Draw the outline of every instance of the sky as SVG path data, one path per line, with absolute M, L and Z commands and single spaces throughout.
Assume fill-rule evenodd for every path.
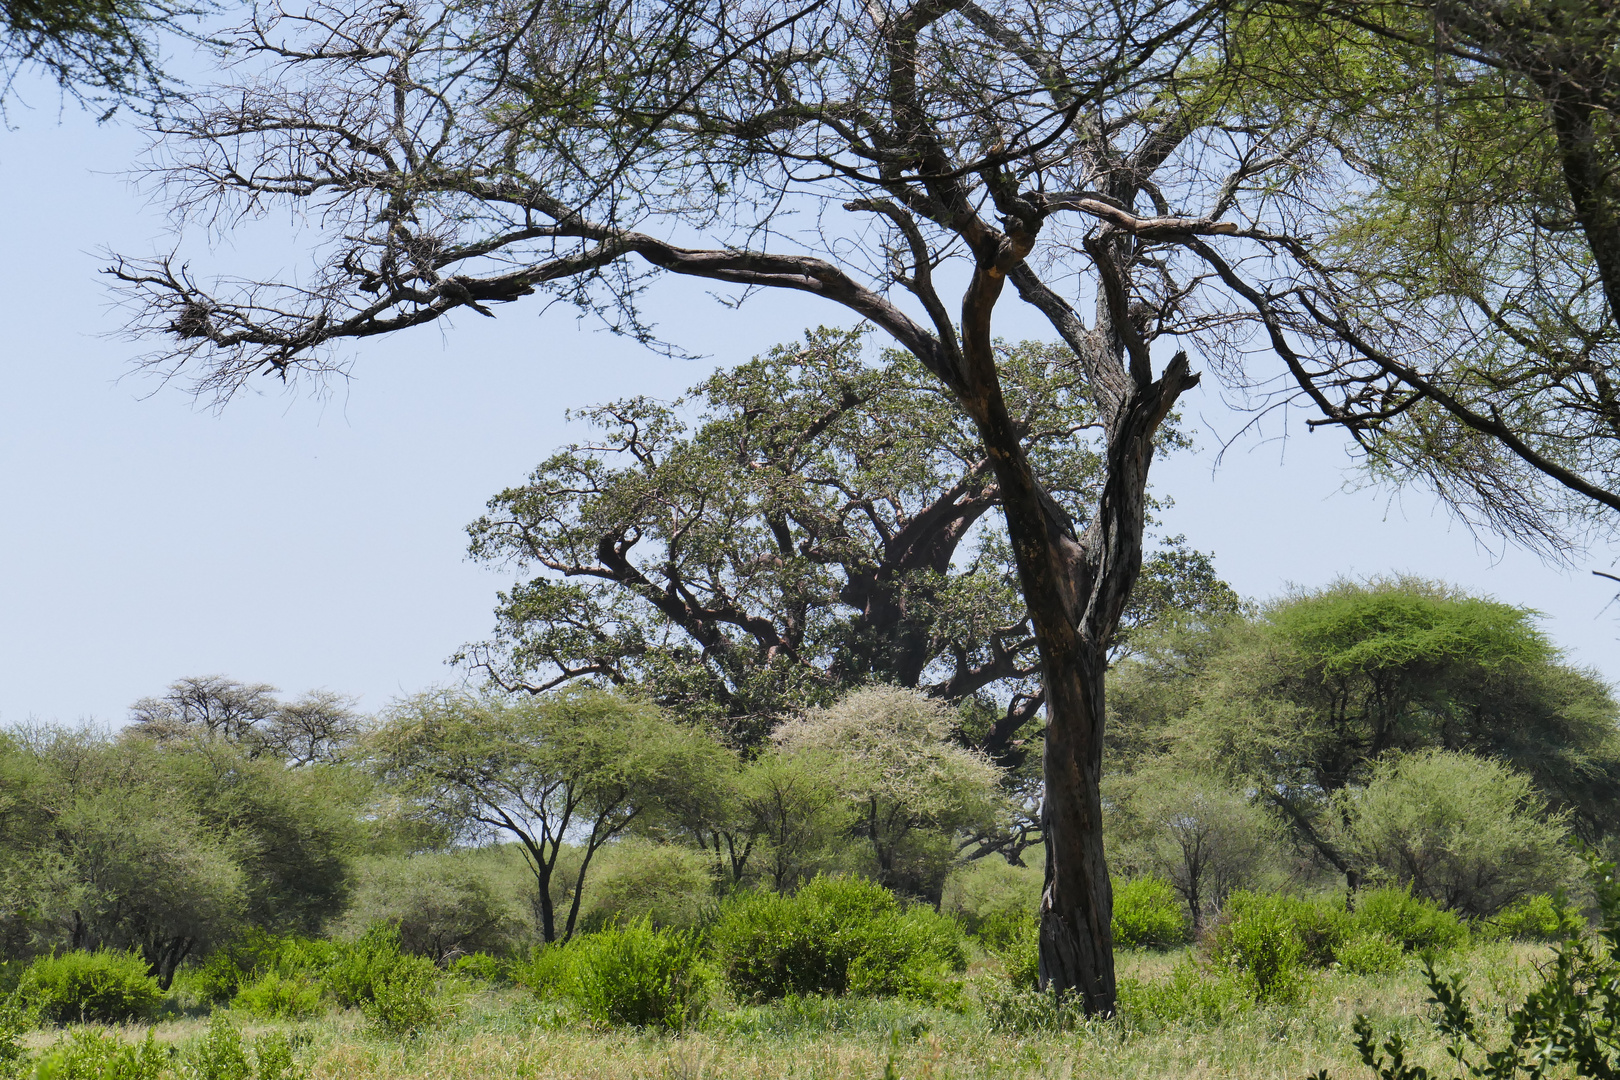
M 538 303 L 507 305 L 493 321 L 470 313 L 449 325 L 367 342 L 350 352 L 351 376 L 323 387 L 285 387 L 271 378 L 217 411 L 134 370 L 143 345 L 123 339 L 102 269 L 108 248 L 135 255 L 169 248 L 166 217 L 127 180 L 144 138 L 129 126 L 101 125 L 42 94 L 37 111 L 14 109 L 0 146 L 0 460 L 0 722 L 122 723 L 130 703 L 182 676 L 218 673 L 299 693 L 316 687 L 357 695 L 364 710 L 463 676 L 446 658 L 491 630 L 494 595 L 512 576 L 466 561 L 464 528 L 491 498 L 581 431 L 564 423 L 565 410 L 636 393 L 671 399 L 718 364 L 741 361 L 840 313 L 801 297 L 763 297 L 732 312 L 690 281 L 655 288 L 650 309 L 666 335 L 706 360 L 667 360 Z M 1524 552 L 1474 538 L 1420 491 L 1357 490 L 1341 436 L 1278 422 L 1217 452 L 1247 419 L 1227 409 L 1212 379 L 1183 403 L 1199 447 L 1155 466 L 1155 490 L 1174 500 L 1159 528 L 1215 554 L 1217 569 L 1242 595 L 1258 599 L 1347 576 L 1410 572 L 1542 612 L 1544 628 L 1574 661 L 1620 682 L 1620 606 L 1590 570 L 1614 568 L 1616 553 L 1598 552 L 1576 567 L 1553 567 Z M 199 271 L 266 256 L 221 244 Z M 1012 337 L 1041 331 L 1008 300 L 1002 331 Z M 294 248 L 305 235 L 275 221 L 261 225 Z

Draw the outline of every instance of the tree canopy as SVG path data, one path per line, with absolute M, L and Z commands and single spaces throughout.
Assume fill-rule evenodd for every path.
M 997 509 L 1000 490 L 970 423 L 913 358 L 890 349 L 873 359 L 865 333 L 822 328 L 748 363 L 720 371 L 692 390 L 691 399 L 664 404 L 636 398 L 584 411 L 598 434 L 542 463 L 525 485 L 502 492 L 470 530 L 474 557 L 543 571 L 500 597 L 497 636 L 462 653 L 503 687 L 538 692 L 589 677 L 633 685 L 690 719 L 712 719 L 740 744 L 754 746 L 781 717 L 871 681 L 921 688 L 949 703 L 976 696 L 1004 711 L 981 736 L 987 750 L 1001 754 L 1042 704 L 1034 642 Z M 1085 520 L 1098 493 L 1101 463 L 1087 436 L 1096 420 L 1060 347 L 1027 343 L 1000 347 L 1010 401 L 1051 494 L 1077 522 Z M 1210 558 L 1175 538 L 1144 567 L 1144 579 L 1122 620 L 1120 640 L 1168 610 L 1234 611 L 1237 597 L 1215 574 Z M 1184 444 L 1167 429 L 1163 449 Z
M 1333 794 L 1364 783 L 1387 756 L 1433 748 L 1497 758 L 1524 772 L 1555 808 L 1569 812 L 1577 832 L 1593 842 L 1620 827 L 1620 711 L 1608 687 L 1591 673 L 1568 666 L 1535 624 L 1531 612 L 1416 579 L 1382 579 L 1287 595 L 1251 618 L 1164 640 L 1115 683 L 1116 730 L 1136 755 L 1166 754 L 1247 780 L 1287 820 L 1301 840 L 1348 874 L 1357 872 L 1329 835 Z

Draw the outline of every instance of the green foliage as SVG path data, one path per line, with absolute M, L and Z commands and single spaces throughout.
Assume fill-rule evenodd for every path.
M 436 1026 L 448 1019 L 454 1008 L 444 994 L 439 970 L 423 956 L 400 955 L 393 964 L 378 966 L 372 969 L 367 994 L 359 1002 L 361 1012 L 374 1028 L 388 1035 L 408 1036 Z
M 1009 921 L 1002 933 L 1000 943 L 992 950 L 1001 961 L 1003 973 L 1013 988 L 1023 990 L 1033 990 L 1038 986 L 1039 966 L 1039 920 L 1036 914 L 1027 914 L 1015 922 Z
M 657 929 L 645 919 L 579 937 L 564 948 L 544 951 L 564 954 L 569 966 L 560 983 L 588 1017 L 600 1024 L 681 1031 L 700 1021 L 706 1010 L 714 986 L 702 956 L 702 942 L 695 930 Z
M 1434 1025 L 1464 1075 L 1487 1080 L 1515 1080 L 1522 1076 L 1569 1075 L 1580 1077 L 1608 1077 L 1620 1074 L 1620 891 L 1614 865 L 1589 856 L 1589 870 L 1600 909 L 1600 923 L 1596 935 L 1584 935 L 1579 927 L 1566 923 L 1566 938 L 1556 947 L 1553 961 L 1539 967 L 1540 982 L 1517 1004 L 1507 1008 L 1503 1025 L 1486 1025 L 1469 999 L 1460 974 L 1447 979 L 1438 974 L 1432 954 L 1425 956 L 1425 973 L 1436 1011 Z M 1364 1063 L 1382 1080 L 1440 1080 L 1425 1067 L 1406 1064 L 1406 1043 L 1399 1033 L 1391 1033 L 1380 1046 L 1369 1018 L 1362 1014 L 1354 1024 L 1357 1049 Z
M 1187 961 L 1177 964 L 1164 979 L 1149 981 L 1121 979 L 1118 991 L 1118 1007 L 1125 1022 L 1134 1026 L 1150 1028 L 1171 1025 L 1215 1027 L 1249 1011 L 1254 999 L 1252 984 L 1246 977 L 1218 967 L 1212 969 Z
M 954 852 L 950 840 L 958 831 L 991 825 L 1004 811 L 1000 795 L 1004 772 L 979 753 L 963 748 L 953 740 L 954 717 L 942 703 L 920 692 L 891 686 L 872 686 L 853 691 L 832 705 L 804 713 L 782 724 L 771 737 L 784 754 L 799 757 L 825 770 L 835 787 L 859 813 L 854 832 L 870 841 L 878 881 L 901 892 L 938 899 Z
M 1544 893 L 1531 896 L 1505 908 L 1485 924 L 1488 929 L 1506 937 L 1535 941 L 1554 941 L 1566 938 L 1570 932 L 1583 929 L 1585 921 L 1579 913 L 1553 896 Z
M 940 910 L 956 918 L 963 927 L 993 951 L 1003 949 L 1033 917 L 1038 908 L 1043 882 L 1040 867 L 1014 866 L 999 858 L 985 857 L 954 869 L 946 879 Z
M 548 695 L 488 696 L 448 693 L 424 694 L 401 704 L 372 735 L 369 747 L 374 769 L 447 829 L 469 839 L 505 837 L 521 842 L 534 872 L 541 935 L 547 942 L 566 938 L 576 929 L 577 909 L 558 912 L 554 878 L 566 852 L 562 834 L 579 828 L 586 838 L 571 892 L 576 904 L 595 853 L 638 821 L 653 821 L 692 789 L 735 767 L 736 756 L 703 731 L 675 722 L 650 704 L 598 689 L 580 687 Z
M 510 968 L 513 981 L 541 998 L 560 993 L 566 994 L 569 981 L 572 977 L 572 955 L 563 944 L 550 944 L 533 947 L 526 959 L 514 961 Z
M 152 1018 L 164 996 L 156 980 L 148 974 L 148 964 L 138 955 L 103 949 L 93 952 L 77 951 L 37 958 L 24 973 L 17 992 L 19 1000 L 46 1020 L 62 1024 L 80 1021 L 111 1023 Z
M 303 1074 L 296 1066 L 291 1044 L 284 1033 L 272 1033 L 256 1040 L 251 1049 L 245 1044 L 240 1031 L 224 1014 L 215 1014 L 206 1033 L 186 1048 L 181 1057 L 181 1080 L 300 1080 Z
M 1227 921 L 1217 928 L 1211 943 L 1211 959 L 1245 980 L 1258 1001 L 1287 1002 L 1294 1000 L 1301 994 L 1304 984 L 1303 968 L 1307 958 L 1307 948 L 1298 931 L 1300 902 L 1284 896 L 1260 894 L 1239 891 L 1230 896 Z
M 448 971 L 455 975 L 492 984 L 509 984 L 512 980 L 512 965 L 486 953 L 471 953 L 458 958 L 449 965 Z
M 1474 597 L 1435 582 L 1401 578 L 1348 582 L 1282 597 L 1253 617 L 1199 630 L 1176 630 L 1148 643 L 1116 673 L 1118 733 L 1132 756 L 1170 753 L 1178 763 L 1225 774 L 1283 810 L 1301 845 L 1318 850 L 1327 863 L 1360 871 L 1364 859 L 1399 883 L 1417 870 L 1400 867 L 1401 818 L 1389 798 L 1359 841 L 1334 833 L 1340 802 L 1374 776 L 1374 765 L 1395 753 L 1443 750 L 1492 758 L 1524 775 L 1555 812 L 1568 811 L 1577 834 L 1595 838 L 1620 820 L 1620 744 L 1614 699 L 1600 680 L 1566 665 L 1526 610 Z M 1424 807 L 1417 822 L 1426 830 L 1447 812 L 1448 801 L 1468 807 L 1462 850 L 1439 859 L 1488 868 L 1491 857 L 1470 854 L 1490 845 L 1508 854 L 1502 883 L 1488 882 L 1463 910 L 1489 912 L 1489 904 L 1510 902 L 1515 889 L 1545 890 L 1533 882 L 1546 866 L 1541 833 L 1555 831 L 1551 821 L 1529 837 L 1494 836 L 1536 821 L 1534 813 L 1503 816 L 1499 785 L 1473 783 L 1430 799 L 1432 784 L 1400 786 L 1409 809 Z M 1418 887 L 1417 892 L 1447 903 L 1443 895 Z M 1528 874 L 1516 849 L 1532 857 Z M 1449 881 L 1461 882 L 1467 874 L 1444 872 Z
M 1535 792 L 1529 777 L 1501 764 L 1461 753 L 1431 750 L 1377 762 L 1364 788 L 1345 790 L 1335 802 L 1339 810 L 1333 831 L 1343 851 L 1365 868 L 1370 879 L 1394 882 L 1439 905 L 1470 916 L 1486 917 L 1524 896 L 1561 887 L 1574 871 L 1575 861 L 1567 845 L 1566 814 L 1548 814 L 1544 799 Z
M 1195 934 L 1235 889 L 1257 890 L 1281 877 L 1279 869 L 1284 862 L 1282 830 L 1273 815 L 1230 783 L 1210 771 L 1190 768 L 1166 756 L 1137 761 L 1130 772 L 1108 776 L 1105 791 L 1111 868 L 1125 877 L 1152 876 L 1170 883 L 1191 915 Z
M 627 924 L 645 919 L 654 927 L 693 928 L 711 917 L 715 908 L 714 861 L 701 853 L 676 844 L 651 842 L 630 838 L 605 849 L 586 889 L 580 924 L 585 930 L 596 930 L 615 923 Z
M 159 1080 L 167 1070 L 170 1055 L 155 1042 L 150 1030 L 141 1042 L 133 1045 L 125 1044 L 114 1035 L 86 1027 L 81 1027 L 62 1038 L 40 1056 L 35 1069 L 34 1080 Z
M 692 390 L 687 409 L 636 397 L 583 411 L 593 436 L 543 462 L 525 484 L 501 492 L 470 530 L 473 557 L 494 563 L 591 568 L 562 580 L 546 572 L 501 595 L 495 639 L 469 652 L 509 683 L 546 682 L 577 671 L 645 687 L 653 699 L 716 725 L 737 745 L 763 743 L 773 719 L 871 682 L 915 683 L 931 662 L 966 669 L 994 663 L 998 647 L 1026 655 L 1028 644 L 1005 630 L 1023 617 L 999 520 L 982 515 L 994 502 L 958 499 L 962 486 L 976 487 L 982 456 L 977 432 L 914 359 L 892 350 L 874 356 L 866 332 L 820 327 L 745 364 L 720 371 Z M 1090 422 L 1094 409 L 1072 381 L 1059 349 L 1031 342 L 996 346 L 1008 406 L 1028 425 L 1025 444 L 1038 461 L 1045 489 L 1081 521 L 1095 494 L 1100 461 L 1088 443 L 1060 434 Z M 797 644 L 789 657 L 757 647 L 760 626 Z M 602 562 L 597 543 L 602 536 L 635 536 L 620 558 Z M 714 599 L 671 607 L 698 580 Z M 752 623 L 746 629 L 721 613 L 733 604 L 746 605 Z M 974 520 L 987 524 L 990 541 L 972 545 Z M 908 545 L 891 543 L 905 529 Z
M 243 936 L 211 954 L 189 977 L 190 988 L 205 1000 L 216 1002 L 230 1001 L 246 986 L 267 975 L 273 973 L 288 979 L 309 975 L 317 976 L 337 959 L 339 947 L 330 941 L 269 933 L 251 927 Z
M 422 853 L 408 857 L 376 857 L 360 862 L 351 905 L 334 929 L 339 936 L 357 936 L 374 923 L 387 922 L 397 927 L 403 952 L 426 957 L 440 967 L 468 952 L 505 952 L 512 944 L 520 927 L 505 897 L 498 894 L 486 870 L 469 852 Z
M 22 1043 L 22 1036 L 36 1024 L 35 1012 L 24 1005 L 19 995 L 13 992 L 0 1000 L 0 1080 L 8 1080 L 23 1071 L 27 1061 L 27 1052 Z
M 1468 926 L 1452 912 L 1440 909 L 1433 903 L 1400 888 L 1380 888 L 1361 892 L 1356 896 L 1353 923 L 1359 931 L 1383 935 L 1407 951 L 1442 950 L 1454 948 L 1467 942 Z
M 1342 969 L 1353 974 L 1368 975 L 1382 974 L 1398 970 L 1405 960 L 1405 952 L 1400 944 L 1385 934 L 1377 931 L 1359 930 L 1350 934 L 1335 946 L 1335 956 Z
M 282 973 L 276 970 L 267 970 L 240 989 L 231 1001 L 232 1007 L 253 1015 L 273 1019 L 302 1019 L 319 1014 L 323 1006 L 324 988 L 317 977 L 305 972 Z
M 738 994 L 763 1001 L 791 994 L 840 993 L 892 994 L 942 1002 L 956 1001 L 962 984 L 952 976 L 966 968 L 965 937 L 955 922 L 920 906 L 905 910 L 890 891 L 862 879 L 817 877 L 792 896 L 755 893 L 738 895 L 725 903 L 710 937 L 718 963 Z
M 1165 948 L 1185 942 L 1187 938 L 1187 926 L 1180 899 L 1169 882 L 1159 877 L 1145 876 L 1128 881 L 1114 890 L 1112 929 L 1116 945 L 1127 947 Z
M 388 1035 L 411 1035 L 444 1022 L 452 1012 L 452 1003 L 444 996 L 441 973 L 426 957 L 402 953 L 398 927 L 388 923 L 375 923 L 358 939 L 338 943 L 335 961 L 325 970 L 325 986 L 340 1006 L 359 1009 L 374 1028 Z

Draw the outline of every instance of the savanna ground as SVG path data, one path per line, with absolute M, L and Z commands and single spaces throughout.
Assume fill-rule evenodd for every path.
M 1129 951 L 1120 953 L 1122 1015 L 1117 1020 L 1079 1022 L 1066 1031 L 1044 1025 L 1030 998 L 1011 998 L 993 962 L 975 962 L 965 1009 L 953 1011 L 895 999 L 800 997 L 760 1006 L 718 1001 L 699 1027 L 680 1036 L 594 1028 L 566 1007 L 514 988 L 461 977 L 450 991 L 458 1002 L 453 1017 L 438 1028 L 403 1038 L 377 1034 L 355 1010 L 330 1011 L 311 1021 L 280 1022 L 233 1015 L 248 1043 L 276 1031 L 288 1035 L 296 1049 L 297 1071 L 311 1080 L 463 1080 L 470 1077 L 527 1080 L 558 1078 L 693 1080 L 985 1077 L 1118 1078 L 1154 1077 L 1301 1080 L 1324 1069 L 1337 1078 L 1370 1076 L 1355 1052 L 1351 1025 L 1359 1013 L 1369 1015 L 1380 1035 L 1397 1030 L 1409 1041 L 1409 1062 L 1440 1070 L 1453 1064 L 1429 1024 L 1428 993 L 1419 961 L 1412 957 L 1395 973 L 1363 977 L 1335 970 L 1311 972 L 1298 1002 L 1257 1006 L 1221 989 L 1218 977 L 1191 988 L 1175 979 L 1196 956 L 1184 949 L 1165 952 Z M 1485 1022 L 1499 1024 L 1504 1005 L 1521 998 L 1550 952 L 1545 946 L 1490 941 L 1442 954 L 1438 969 L 1463 974 Z M 158 1042 L 181 1050 L 203 1037 L 212 1019 L 179 982 L 159 1023 L 103 1029 L 137 1042 L 150 1030 Z M 72 1029 L 43 1029 L 25 1037 L 30 1050 L 46 1050 Z

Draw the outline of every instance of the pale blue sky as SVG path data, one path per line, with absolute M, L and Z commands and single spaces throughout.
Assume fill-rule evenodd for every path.
M 671 398 L 718 362 L 739 360 L 841 313 L 801 297 L 764 297 L 737 313 L 722 308 L 689 282 L 655 288 L 652 305 L 668 335 L 711 361 L 666 360 L 575 322 L 571 308 L 540 317 L 540 304 L 506 306 L 495 321 L 468 314 L 453 325 L 366 343 L 355 353 L 354 378 L 317 396 L 269 381 L 215 415 L 178 391 L 129 374 L 138 346 L 106 335 L 120 324 L 98 271 L 104 246 L 135 253 L 167 246 L 163 218 L 120 178 L 143 142 L 134 130 L 47 108 L 13 112 L 14 131 L 0 132 L 0 252 L 0 724 L 36 720 L 121 722 L 128 703 L 181 675 L 215 673 L 275 684 L 292 694 L 317 686 L 361 695 L 364 708 L 459 676 L 443 662 L 461 643 L 486 635 L 499 575 L 465 562 L 463 529 L 493 492 L 515 481 L 568 437 L 564 409 L 637 392 Z M 1486 550 L 1419 493 L 1345 492 L 1343 440 L 1329 432 L 1307 435 L 1299 424 L 1287 441 L 1242 440 L 1212 473 L 1214 439 L 1156 469 L 1156 489 L 1176 500 L 1163 525 L 1216 555 L 1219 571 L 1245 596 L 1266 597 L 1293 583 L 1316 586 L 1338 576 L 1410 571 L 1546 612 L 1546 630 L 1578 660 L 1620 680 L 1620 607 L 1601 613 L 1609 594 L 1588 571 L 1613 565 L 1606 554 L 1573 571 L 1548 567 L 1523 552 Z M 1187 400 L 1187 420 L 1206 432 L 1232 433 L 1242 421 L 1221 407 L 1213 383 Z M 1001 322 L 1005 336 L 1039 331 L 1020 315 Z M 214 256 L 220 268 L 245 255 L 225 247 Z

